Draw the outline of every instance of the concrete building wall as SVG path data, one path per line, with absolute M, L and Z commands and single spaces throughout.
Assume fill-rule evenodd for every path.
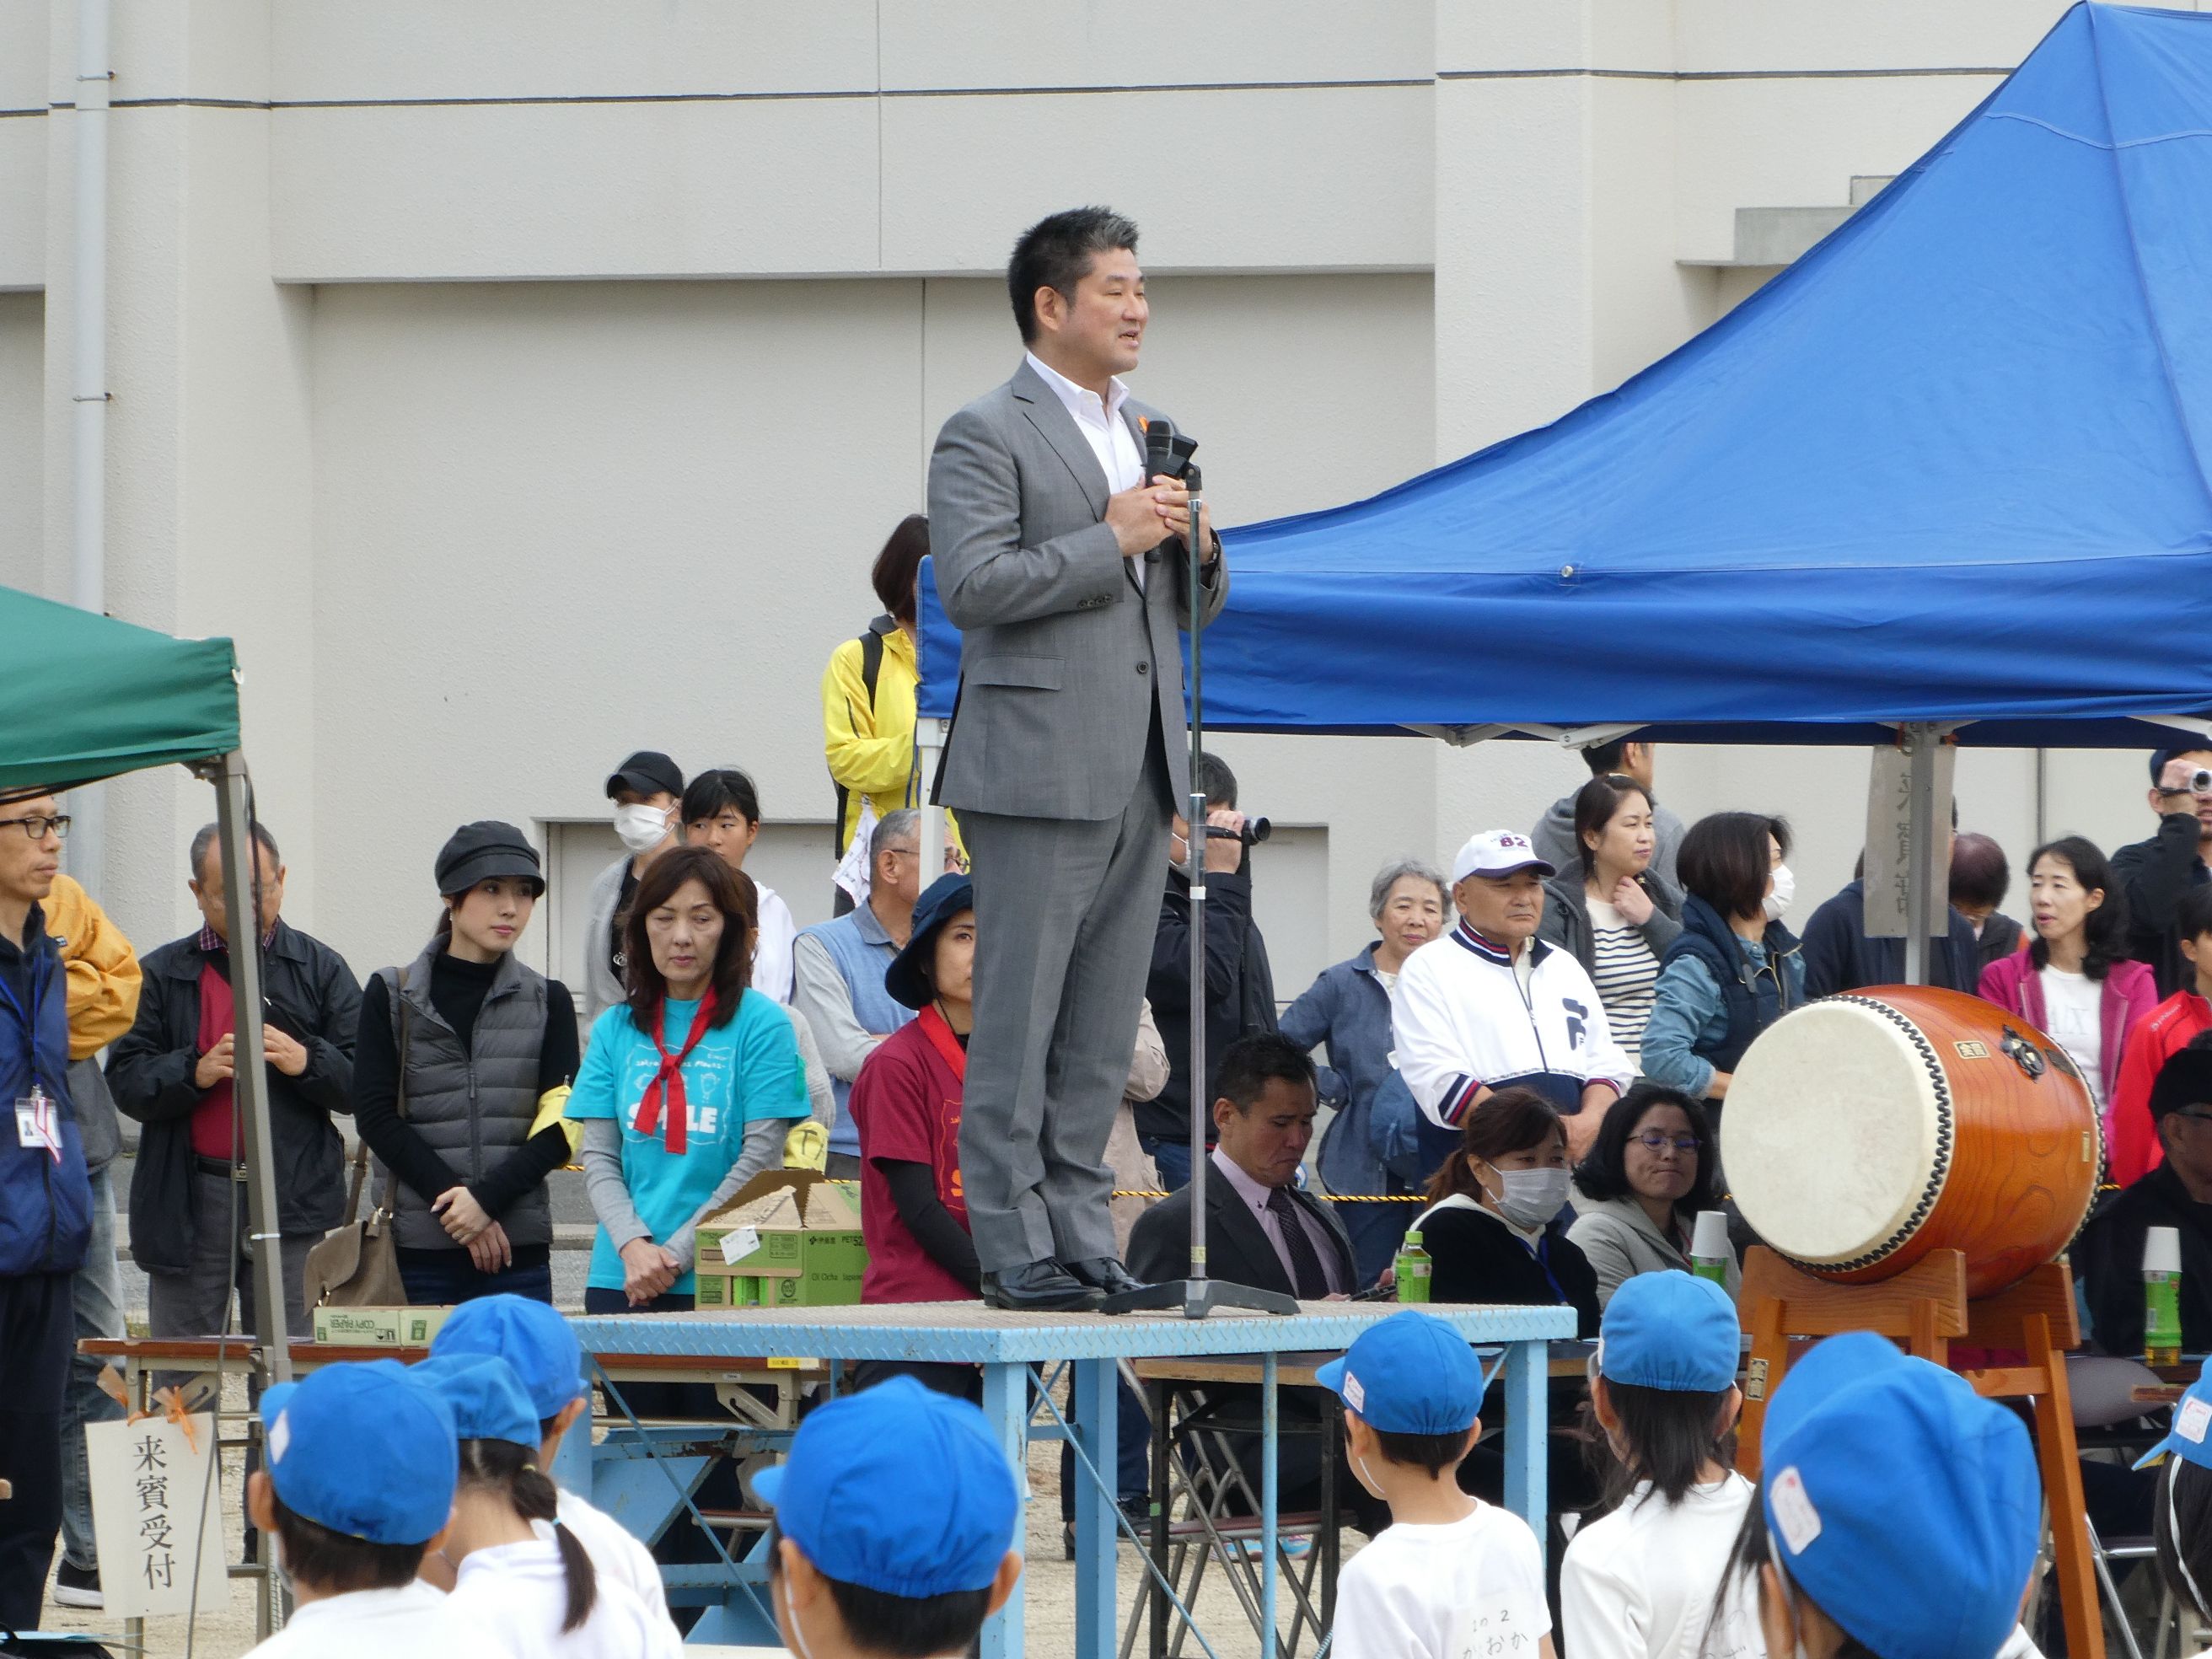
M 1970 110 L 2063 10 L 2062 0 L 1775 7 L 1757 0 L 1237 0 L 1180 15 L 1174 44 L 1087 0 L 920 3 L 412 0 L 115 0 L 111 160 L 109 608 L 148 626 L 238 637 L 260 805 L 295 866 L 290 913 L 369 968 L 412 947 L 427 920 L 429 857 L 454 823 L 495 813 L 539 826 L 577 872 L 605 850 L 598 779 L 635 744 L 755 769 L 776 827 L 755 858 L 805 920 L 827 901 L 816 684 L 825 653 L 871 614 L 865 565 L 891 522 L 918 506 L 935 427 L 1016 361 L 999 270 L 1013 233 L 1052 207 L 1105 198 L 1139 220 L 1157 313 L 1139 388 L 1201 438 L 1217 507 L 1232 524 L 1353 499 L 1571 409 L 1679 344 L 1771 274 L 1734 264 L 1738 210 L 1842 205 L 1855 178 L 1894 174 Z M 1578 758 L 1542 744 L 1224 738 L 1249 804 L 1290 828 L 1262 856 L 1261 903 L 1285 994 L 1364 939 L 1367 875 L 1396 852 L 1446 854 L 1473 826 L 1527 823 L 1586 775 Z M 74 3 L 0 0 L 0 580 L 58 595 L 69 591 Z M 1662 756 L 1662 793 L 1681 813 L 1759 805 L 1792 816 L 1808 904 L 1846 878 L 1864 820 L 1863 750 L 1683 749 Z M 2079 828 L 2111 845 L 2148 831 L 2139 756 L 2058 755 L 1969 755 L 1959 769 L 1962 816 L 2022 855 L 2041 829 Z M 113 785 L 103 896 L 149 943 L 186 921 L 177 846 L 210 810 L 205 789 L 175 773 Z

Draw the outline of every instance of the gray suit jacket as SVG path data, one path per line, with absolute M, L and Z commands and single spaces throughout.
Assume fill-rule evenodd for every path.
M 1062 402 L 1025 360 L 1010 380 L 952 415 L 939 434 L 928 473 L 928 519 L 938 586 L 948 617 L 964 633 L 960 699 L 934 793 L 940 805 L 1000 815 L 1099 821 L 1123 812 L 1136 792 L 1152 724 L 1161 728 L 1175 805 L 1187 792 L 1187 757 L 1178 629 L 1188 627 L 1184 556 L 1174 542 L 1144 556 L 1145 586 L 1140 588 L 1103 517 L 1109 491 L 1096 456 Z M 1228 588 L 1225 565 L 1216 565 L 1205 589 L 1201 626 L 1218 614 Z M 1129 400 L 1122 411 L 1142 449 L 1137 416 L 1155 414 Z

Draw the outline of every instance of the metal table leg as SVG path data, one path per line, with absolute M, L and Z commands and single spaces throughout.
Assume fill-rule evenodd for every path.
M 1152 1408 L 1151 1514 L 1151 1553 L 1158 1577 L 1148 1587 L 1150 1613 L 1149 1659 L 1165 1659 L 1170 1606 L 1163 1584 L 1170 1571 L 1170 1512 L 1171 1505 L 1169 1460 L 1172 1455 L 1170 1429 L 1171 1391 L 1166 1381 L 1154 1379 L 1146 1383 Z
M 1271 1350 L 1263 1357 L 1263 1454 L 1261 1540 L 1262 1553 L 1261 1607 L 1263 1634 L 1262 1651 L 1267 1659 L 1273 1659 L 1279 1648 L 1276 1602 L 1278 1567 L 1279 1481 L 1279 1401 L 1278 1355 Z
M 1321 1493 L 1322 1533 L 1317 1543 L 1322 1552 L 1322 1636 L 1333 1631 L 1337 1576 L 1340 1563 L 1340 1526 L 1337 1491 L 1337 1475 L 1342 1427 L 1341 1409 L 1334 1399 L 1324 1401 L 1322 1414 Z
M 1029 1369 L 1022 1364 L 987 1364 L 982 1366 L 983 1411 L 1014 1469 L 1023 1492 L 1024 1512 L 1030 1498 L 1026 1455 L 1030 1414 Z M 980 1659 L 1020 1659 L 1024 1650 L 1024 1586 L 1018 1581 L 1004 1609 L 986 1621 L 980 1637 Z
M 1540 1559 L 1546 1545 L 1548 1498 L 1547 1468 L 1548 1429 L 1547 1344 L 1541 1340 L 1513 1341 L 1506 1345 L 1504 1376 L 1505 1411 L 1505 1506 L 1523 1516 L 1534 1534 Z
M 1079 1459 L 1073 1466 L 1077 1485 L 1073 1496 L 1076 1566 L 1075 1650 L 1079 1659 L 1114 1659 L 1117 1648 L 1115 1572 L 1118 1540 L 1117 1498 L 1118 1368 L 1115 1360 L 1072 1361 L 1073 1417 L 1071 1427 L 1096 1474 L 1085 1470 Z

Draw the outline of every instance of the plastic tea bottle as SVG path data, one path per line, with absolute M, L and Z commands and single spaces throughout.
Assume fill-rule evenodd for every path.
M 1692 1272 L 1726 1288 L 1729 1267 L 1734 1258 L 1729 1239 L 1727 1215 L 1723 1211 L 1703 1211 L 1696 1216 L 1691 1250 Z
M 1395 1261 L 1396 1295 L 1400 1304 L 1427 1304 L 1431 1298 L 1431 1261 L 1422 1244 L 1422 1234 L 1416 1229 L 1407 1233 Z
M 2178 1229 L 2154 1226 L 2147 1231 L 2143 1268 L 2145 1291 L 2145 1360 L 2152 1367 L 2179 1364 L 2181 1357 L 2182 1336 L 2179 1310 L 2181 1265 Z

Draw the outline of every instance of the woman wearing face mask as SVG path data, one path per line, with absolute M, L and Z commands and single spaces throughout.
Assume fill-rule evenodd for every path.
M 1532 1089 L 1508 1086 L 1486 1096 L 1466 1115 L 1461 1145 L 1447 1157 L 1429 1188 L 1430 1205 L 1413 1223 L 1432 1261 L 1431 1298 L 1434 1302 L 1571 1305 L 1577 1310 L 1580 1337 L 1595 1337 L 1601 1316 L 1595 1274 L 1583 1253 L 1569 1238 L 1561 1217 L 1571 1194 L 1564 1127 L 1555 1109 Z
M 2035 850 L 2029 861 L 2033 937 L 2022 951 L 1990 964 L 1980 975 L 1980 994 L 2055 1037 L 2075 1065 L 2104 1118 L 2108 1147 L 2117 1145 L 2112 1112 L 2126 1036 L 2158 1002 L 2154 972 L 2144 963 L 2124 958 L 2127 930 L 2107 861 L 2094 844 L 2080 836 L 2066 836 Z
M 684 789 L 679 813 L 686 845 L 710 848 L 734 871 L 740 872 L 761 828 L 761 811 L 757 790 L 749 775 L 733 767 L 703 771 Z M 791 1002 L 793 987 L 793 946 L 798 928 L 792 912 L 774 890 L 755 880 L 760 901 L 751 982 L 754 988 L 785 1005 Z
M 1725 812 L 1702 818 L 1686 836 L 1677 866 L 1686 888 L 1681 932 L 1665 953 L 1641 1048 L 1642 1070 L 1652 1081 L 1705 1101 L 1716 1127 L 1735 1066 L 1757 1035 L 1806 1000 L 1805 971 L 1797 939 L 1779 921 L 1794 895 L 1794 878 L 1785 864 L 1790 834 L 1784 819 L 1753 813 Z
M 1575 832 L 1582 853 L 1546 883 L 1546 902 L 1537 936 L 1571 951 L 1589 974 L 1603 1005 L 1612 1036 L 1632 1064 L 1637 1062 L 1642 1031 L 1649 1017 L 1662 956 L 1680 931 L 1681 894 L 1650 868 L 1656 843 L 1651 801 L 1641 785 L 1624 774 L 1595 776 L 1574 797 Z
M 393 1209 L 398 1263 L 411 1303 L 444 1306 L 504 1291 L 551 1302 L 550 1174 L 571 1157 L 566 1133 L 548 1109 L 545 1127 L 532 1133 L 545 1094 L 566 1085 L 578 1068 L 577 1021 L 568 989 L 522 964 L 514 952 L 544 888 L 537 853 L 519 829 L 495 821 L 462 825 L 441 850 L 434 871 L 445 905 L 431 939 L 411 964 L 376 973 L 362 994 L 353 1079 L 356 1127 L 380 1165 L 382 1202 Z

